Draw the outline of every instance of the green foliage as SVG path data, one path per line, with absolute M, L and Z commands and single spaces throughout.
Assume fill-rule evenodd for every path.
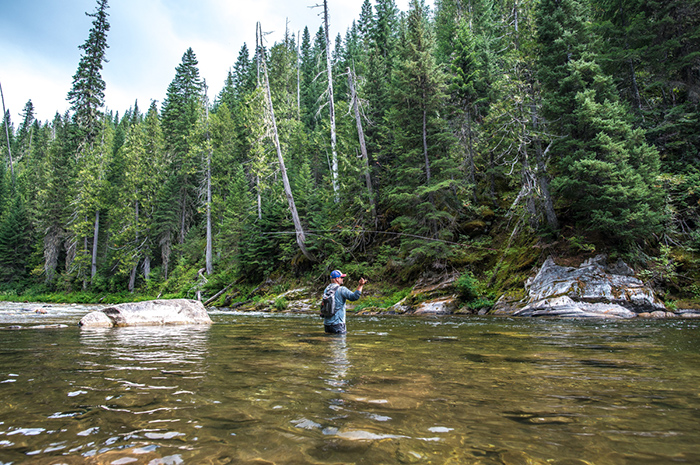
M 28 263 L 27 258 L 31 250 L 32 229 L 23 203 L 20 197 L 16 197 L 10 206 L 0 223 L 0 279 L 4 282 L 11 283 L 23 280 L 27 275 L 27 267 Z
M 287 300 L 283 297 L 278 297 L 280 298 L 275 299 L 273 305 L 274 309 L 277 311 L 283 311 L 287 309 L 289 304 Z
M 461 298 L 468 301 L 472 300 L 479 296 L 480 292 L 479 288 L 481 283 L 477 280 L 471 272 L 466 272 L 459 277 L 455 283 L 455 286 L 459 293 Z
M 466 305 L 466 307 L 472 310 L 479 310 L 483 308 L 489 308 L 493 307 L 495 301 L 491 293 L 488 289 L 486 284 L 475 277 L 471 272 L 468 271 L 461 274 L 455 283 L 455 287 L 459 294 L 460 298 Z
M 587 242 L 585 238 L 580 236 L 572 236 L 567 239 L 569 243 L 574 249 L 578 251 L 587 253 L 591 253 L 595 252 L 595 245 Z
M 678 279 L 677 264 L 673 256 L 671 246 L 661 245 L 659 256 L 651 258 L 648 263 L 649 267 L 639 273 L 640 278 L 652 285 L 656 286 L 667 285 L 675 283 Z
M 559 121 L 557 127 L 563 137 L 554 145 L 558 158 L 559 175 L 552 181 L 552 186 L 568 201 L 580 226 L 590 231 L 606 234 L 621 249 L 643 241 L 660 232 L 664 218 L 662 207 L 662 193 L 656 186 L 659 169 L 659 155 L 657 150 L 646 143 L 644 130 L 633 128 L 629 118 L 627 108 L 619 102 L 611 79 L 603 73 L 593 54 L 595 38 L 587 22 L 588 14 L 586 3 L 574 0 L 560 2 L 542 1 L 538 9 L 538 31 L 541 50 L 540 61 L 540 75 L 547 90 L 544 107 L 550 119 Z
M 404 299 L 409 296 L 411 292 L 410 288 L 396 290 L 394 289 L 380 290 L 378 295 L 374 295 L 364 296 L 354 304 L 353 309 L 356 312 L 360 312 L 367 309 L 376 310 L 385 310 L 400 302 Z

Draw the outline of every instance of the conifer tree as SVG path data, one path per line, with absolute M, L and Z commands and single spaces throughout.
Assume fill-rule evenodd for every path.
M 316 99 L 315 88 L 316 66 L 313 53 L 311 39 L 308 27 L 305 27 L 302 34 L 300 48 L 300 73 L 301 85 L 300 94 L 301 116 L 307 130 L 311 131 L 315 128 Z
M 142 270 L 144 279 L 149 280 L 153 254 L 156 247 L 156 228 L 154 215 L 156 208 L 157 197 L 166 176 L 167 163 L 164 155 L 162 131 L 155 102 L 153 102 L 143 122 L 129 125 L 124 144 L 120 151 L 124 166 L 124 181 L 115 199 L 113 240 L 116 245 L 113 260 L 119 274 L 128 278 L 127 290 L 134 292 L 139 266 Z
M 604 42 L 600 52 L 603 58 L 600 63 L 606 73 L 614 77 L 619 92 L 635 111 L 636 123 L 647 129 L 647 137 L 664 155 L 669 172 L 682 173 L 687 165 L 692 164 L 700 148 L 700 135 L 696 128 L 699 120 L 698 106 L 700 99 L 700 2 L 680 0 L 659 1 L 655 0 L 591 0 L 596 17 L 596 31 L 602 35 Z
M 193 223 L 196 207 L 199 180 L 197 176 L 199 165 L 192 151 L 193 136 L 201 109 L 201 93 L 203 85 L 199 75 L 198 62 L 193 51 L 190 47 L 183 56 L 181 64 L 177 68 L 175 77 L 169 86 L 166 98 L 163 104 L 162 117 L 162 127 L 166 150 L 169 154 L 171 162 L 170 172 L 176 188 L 175 197 L 171 199 L 177 210 L 177 224 L 171 224 L 167 227 L 180 244 L 184 243 L 185 237 Z
M 37 213 L 40 231 L 43 231 L 43 266 L 46 283 L 53 283 L 55 279 L 60 256 L 66 256 L 65 240 L 67 236 L 66 231 L 70 209 L 70 190 L 72 186 L 74 163 L 73 145 L 69 142 L 74 137 L 68 115 L 62 117 L 57 114 L 52 123 L 52 130 L 55 135 L 47 151 L 42 171 L 41 188 L 37 194 Z
M 392 106 L 387 118 L 391 122 L 396 144 L 394 148 L 395 158 L 391 163 L 391 173 L 394 178 L 389 199 L 395 210 L 402 213 L 391 223 L 403 229 L 412 230 L 418 235 L 434 238 L 448 238 L 451 234 L 449 226 L 454 219 L 456 204 L 452 189 L 455 164 L 449 157 L 450 135 L 439 113 L 446 99 L 446 78 L 437 65 L 433 54 L 435 42 L 428 21 L 424 1 L 413 0 L 406 21 L 405 36 L 397 56 L 397 62 L 392 75 L 393 81 Z M 438 244 L 407 239 L 405 243 L 415 256 L 436 258 L 446 250 L 437 251 Z
M 478 60 L 476 48 L 476 39 L 472 31 L 468 26 L 467 20 L 463 19 L 455 32 L 454 43 L 454 52 L 450 52 L 451 60 L 450 66 L 451 76 L 451 82 L 449 88 L 454 105 L 456 129 L 456 134 L 464 151 L 464 160 L 467 182 L 472 193 L 472 198 L 476 200 L 476 148 L 478 133 L 477 122 L 480 117 L 479 104 L 485 100 L 484 95 L 486 94 L 485 83 L 481 77 L 483 71 Z
M 31 152 L 33 139 L 35 122 L 34 106 L 30 98 L 25 105 L 22 114 L 22 121 L 17 132 L 18 161 L 28 156 Z
M 375 6 L 375 12 L 371 19 L 367 33 L 367 62 L 364 66 L 365 71 L 364 78 L 370 83 L 363 93 L 369 104 L 366 110 L 366 115 L 373 124 L 367 127 L 366 135 L 369 153 L 376 154 L 379 164 L 387 164 L 392 156 L 389 150 L 393 143 L 393 133 L 385 123 L 387 112 L 391 105 L 392 76 L 394 72 L 394 62 L 399 42 L 399 12 L 394 0 L 378 0 Z
M 88 237 L 92 237 L 92 256 L 96 259 L 98 244 L 100 221 L 100 204 L 91 200 L 100 197 L 102 190 L 99 186 L 103 180 L 102 173 L 90 173 L 86 167 L 103 167 L 109 162 L 101 158 L 112 148 L 106 149 L 104 136 L 99 140 L 105 126 L 101 109 L 104 104 L 105 83 L 101 75 L 103 64 L 106 60 L 107 34 L 110 28 L 107 11 L 108 5 L 107 0 L 97 0 L 96 12 L 87 16 L 94 18 L 87 41 L 78 48 L 83 50 L 68 98 L 73 112 L 73 121 L 76 127 L 77 137 L 73 142 L 77 151 L 77 158 L 81 160 L 82 174 L 99 180 L 96 184 L 79 177 L 79 185 L 75 186 L 71 220 L 67 264 L 77 277 L 83 278 L 83 285 L 86 286 L 87 266 L 90 261 L 87 257 L 89 253 Z M 96 272 L 96 266 L 93 262 L 91 273 L 93 280 Z M 73 264 L 74 257 L 80 258 L 77 263 Z M 93 209 L 90 219 L 86 214 Z M 93 225 L 91 232 L 88 223 Z
M 537 30 L 540 47 L 540 76 L 545 89 L 544 108 L 552 126 L 563 136 L 552 148 L 557 157 L 558 175 L 552 183 L 556 190 L 568 200 L 581 227 L 607 235 L 612 241 L 620 246 L 642 241 L 659 231 L 663 219 L 660 191 L 654 187 L 659 170 L 659 153 L 646 143 L 643 129 L 633 129 L 626 107 L 619 102 L 611 79 L 603 73 L 596 61 L 592 46 L 594 38 L 589 27 L 590 14 L 585 3 L 577 0 L 543 0 L 537 8 Z
M 14 199 L 7 212 L 0 222 L 0 280 L 11 283 L 24 279 L 27 274 L 32 241 L 31 227 L 25 207 L 20 195 L 15 195 Z
M 73 118 L 80 131 L 81 145 L 88 146 L 93 143 L 99 131 L 100 123 L 100 113 L 104 103 L 105 83 L 101 75 L 103 64 L 106 60 L 107 34 L 110 28 L 107 11 L 108 5 L 107 0 L 97 0 L 97 10 L 91 14 L 85 13 L 90 17 L 94 18 L 88 38 L 84 44 L 79 47 L 83 52 L 76 73 L 73 77 L 73 84 L 68 96 L 73 112 Z
M 6 178 L 6 168 L 5 163 L 0 163 L 0 217 L 1 217 L 6 208 L 6 204 L 10 199 L 11 186 L 8 186 Z

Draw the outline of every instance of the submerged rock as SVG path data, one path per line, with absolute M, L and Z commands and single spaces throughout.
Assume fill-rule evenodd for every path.
M 79 323 L 81 327 L 146 326 L 171 325 L 211 324 L 212 321 L 202 303 L 198 301 L 185 299 L 175 299 L 171 300 L 158 300 L 120 304 L 108 307 L 98 311 L 90 312 L 81 319 Z
M 512 316 L 602 317 L 607 318 L 631 318 L 643 313 L 666 312 L 665 306 L 657 300 L 652 290 L 634 276 L 633 270 L 621 261 L 611 266 L 607 265 L 605 255 L 600 255 L 585 262 L 579 268 L 558 266 L 551 257 L 547 259 L 535 277 L 526 283 L 527 299 L 519 305 L 512 306 Z

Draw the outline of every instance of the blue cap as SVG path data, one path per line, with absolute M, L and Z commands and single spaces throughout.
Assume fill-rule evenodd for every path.
M 333 270 L 330 275 L 331 279 L 341 278 L 342 277 L 346 277 L 347 275 L 342 273 L 338 270 Z

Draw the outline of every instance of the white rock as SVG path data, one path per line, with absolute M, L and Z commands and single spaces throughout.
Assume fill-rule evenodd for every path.
M 181 325 L 192 324 L 211 324 L 212 321 L 202 303 L 198 301 L 185 299 L 175 299 L 171 300 L 158 300 L 120 304 L 105 308 L 99 311 L 89 313 L 78 323 L 82 327 L 133 326 Z

